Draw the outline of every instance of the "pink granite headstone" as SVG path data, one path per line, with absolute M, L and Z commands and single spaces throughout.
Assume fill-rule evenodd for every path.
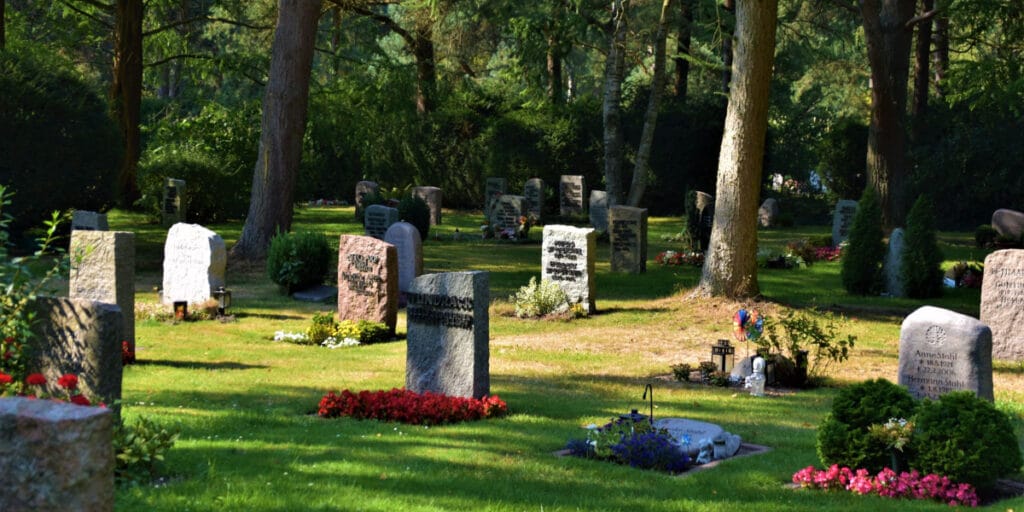
M 365 320 L 385 323 L 393 334 L 397 320 L 399 275 L 397 251 L 395 246 L 372 237 L 351 235 L 341 235 L 339 243 L 338 276 L 338 316 L 340 320 Z

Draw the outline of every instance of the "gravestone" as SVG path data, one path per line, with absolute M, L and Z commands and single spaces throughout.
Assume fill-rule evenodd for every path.
M 884 269 L 886 281 L 886 290 L 889 295 L 895 297 L 901 297 L 905 296 L 905 290 L 902 272 L 902 262 L 904 246 L 904 230 L 901 228 L 895 228 L 890 235 L 888 247 L 888 251 L 884 265 Z
M 721 435 L 725 432 L 721 426 L 714 424 L 695 420 L 679 418 L 662 418 L 654 421 L 653 426 L 657 429 L 665 429 L 675 439 L 677 443 L 684 447 L 684 451 L 693 458 L 698 454 L 699 448 L 698 441 L 702 439 L 713 439 Z M 687 445 L 683 442 L 687 437 L 690 441 Z
M 69 252 L 72 262 L 69 278 L 69 297 L 73 299 L 85 299 L 118 305 L 121 309 L 123 322 L 122 329 L 123 340 L 128 341 L 133 351 L 135 344 L 134 310 L 135 294 L 134 278 L 135 260 L 134 232 L 76 231 L 72 231 Z
M 994 251 L 985 258 L 984 277 L 982 285 L 980 316 L 981 321 L 991 328 L 993 346 L 992 355 L 995 360 L 1024 361 L 1024 322 L 1024 250 L 1018 249 Z
M 714 196 L 711 195 L 705 192 L 697 191 L 696 196 L 695 205 L 698 212 L 702 212 L 709 207 L 714 207 Z
M 761 227 L 770 228 L 776 226 L 780 212 L 780 210 L 777 199 L 767 197 L 760 207 L 758 213 L 759 224 Z
M 0 399 L 0 511 L 15 512 L 68 510 L 96 512 L 114 511 L 115 499 L 113 433 L 114 417 L 110 410 L 98 407 L 84 407 L 64 402 L 13 397 Z
M 367 207 L 364 218 L 364 234 L 382 241 L 388 228 L 395 223 L 399 221 L 399 211 L 395 208 L 388 207 L 383 205 L 371 205 Z
M 225 243 L 218 234 L 200 225 L 179 223 L 171 227 L 168 233 L 164 248 L 162 291 L 161 299 L 164 304 L 171 304 L 175 302 L 202 303 L 210 299 L 214 290 L 225 285 L 226 253 Z
M 485 188 L 485 195 L 484 210 L 485 218 L 490 219 L 492 209 L 498 197 L 507 193 L 507 178 L 490 177 L 486 179 Z
M 417 393 L 427 391 L 453 396 L 481 398 L 489 394 L 489 276 L 488 272 L 474 271 L 422 275 L 415 279 L 408 294 L 408 327 L 406 388 Z
M 609 226 L 608 210 L 609 206 L 607 191 L 591 190 L 589 200 L 589 218 L 591 226 L 599 233 L 604 233 L 608 232 Z
M 596 312 L 594 274 L 596 250 L 596 232 L 591 228 L 582 228 L 560 225 L 549 225 L 544 227 L 542 247 L 542 278 L 557 283 L 567 295 L 570 303 L 579 303 L 590 313 Z
M 611 270 L 619 272 L 640 273 L 646 272 L 648 219 L 648 210 L 626 206 L 615 206 L 610 209 L 609 215 L 611 255 Z
M 107 231 L 109 228 L 106 214 L 89 211 L 79 210 L 74 210 L 72 217 L 71 228 L 74 232 L 76 230 L 87 231 Z
M 532 222 L 535 223 L 542 221 L 543 217 L 544 187 L 544 183 L 542 179 L 538 178 L 531 178 L 525 182 L 523 196 L 526 197 L 528 214 Z
M 404 294 L 409 291 L 412 281 L 423 273 L 423 264 L 422 243 L 418 228 L 406 222 L 398 222 L 389 227 L 384 237 L 385 242 L 394 246 L 396 251 L 398 274 L 398 290 Z
M 906 317 L 902 323 L 899 348 L 898 383 L 906 387 L 915 398 L 936 398 L 948 392 L 958 390 L 972 391 L 981 398 L 993 401 L 992 354 L 992 334 L 989 327 L 972 317 L 937 307 L 923 306 Z
M 707 251 L 709 244 L 714 218 L 714 197 L 704 192 L 697 191 L 695 203 L 697 214 L 696 235 L 700 251 Z
M 79 379 L 79 388 L 91 401 L 100 401 L 117 410 L 116 400 L 121 399 L 122 385 L 122 313 L 118 305 L 82 299 L 38 297 L 32 307 L 38 321 L 33 327 L 34 338 L 28 359 L 30 372 L 42 373 L 47 379 L 47 393 L 63 395 L 63 391 L 56 383 L 63 374 L 76 374 Z
M 367 206 L 364 198 L 368 195 L 377 195 L 379 192 L 379 186 L 376 182 L 370 181 L 360 181 L 356 183 L 354 200 L 355 206 L 355 212 L 357 219 L 360 218 L 361 213 L 364 212 Z
M 185 198 L 186 188 L 186 182 L 183 180 L 168 178 L 165 183 L 163 188 L 162 215 L 162 225 L 165 227 L 170 227 L 178 223 L 186 222 L 186 202 Z
M 503 229 L 510 228 L 515 232 L 520 222 L 520 218 L 524 216 L 526 205 L 526 200 L 524 196 L 506 195 L 502 195 L 497 198 L 495 203 L 491 212 L 491 216 L 489 220 L 494 229 L 496 234 Z
M 441 224 L 442 218 L 442 189 L 431 186 L 420 186 L 413 188 L 412 195 L 421 199 L 427 204 L 430 210 L 430 225 L 432 226 Z
M 560 177 L 559 192 L 560 215 L 566 216 L 586 213 L 583 195 L 586 188 L 584 176 L 578 175 L 563 175 Z
M 832 242 L 833 246 L 837 246 L 847 240 L 852 223 L 858 207 L 857 201 L 851 200 L 841 200 L 836 203 L 833 217 L 832 238 Z
M 991 223 L 993 228 L 1001 235 L 1015 241 L 1020 241 L 1024 235 L 1024 213 L 1008 209 L 1000 209 L 993 212 Z
M 390 332 L 394 333 L 397 320 L 399 275 L 397 250 L 393 245 L 371 237 L 352 235 L 341 235 L 339 245 L 338 270 L 338 320 L 366 320 L 386 324 Z

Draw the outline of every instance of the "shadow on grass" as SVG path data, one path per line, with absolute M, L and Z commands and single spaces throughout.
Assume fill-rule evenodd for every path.
M 234 362 L 209 362 L 156 360 L 142 359 L 135 362 L 134 364 L 142 366 L 163 366 L 175 368 L 212 370 L 219 370 L 223 369 L 228 370 L 265 369 L 270 367 L 263 365 L 256 365 Z
M 254 313 L 236 312 L 231 314 L 239 319 L 246 318 L 255 318 L 275 320 L 295 320 L 304 319 L 307 317 L 300 315 L 272 314 L 264 313 Z

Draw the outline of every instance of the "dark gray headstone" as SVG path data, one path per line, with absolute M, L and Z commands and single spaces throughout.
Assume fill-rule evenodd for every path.
M 365 211 L 366 206 L 365 197 L 368 195 L 377 195 L 379 192 L 379 186 L 376 182 L 370 181 L 360 181 L 356 183 L 354 200 L 356 217 L 359 218 L 361 213 Z
M 381 205 L 371 205 L 366 208 L 364 219 L 364 234 L 382 241 L 388 228 L 393 224 L 399 221 L 399 212 L 397 209 Z
M 341 235 L 339 243 L 338 270 L 338 316 L 340 320 L 365 320 L 384 323 L 393 334 L 397 320 L 398 298 L 398 258 L 395 246 L 371 237 L 352 235 Z
M 200 225 L 179 223 L 172 226 L 168 233 L 164 248 L 162 291 L 161 299 L 164 304 L 171 304 L 175 302 L 202 303 L 210 299 L 214 290 L 225 285 L 226 257 L 226 248 L 223 239 L 216 233 Z
M 695 205 L 698 212 L 702 212 L 704 210 L 709 207 L 714 208 L 714 196 L 711 195 L 705 192 L 698 191 L 696 194 L 696 198 Z
M 570 303 L 579 303 L 590 313 L 596 312 L 594 275 L 596 251 L 596 232 L 591 228 L 579 228 L 561 225 L 549 225 L 544 227 L 542 247 L 542 278 L 557 283 L 566 293 Z
M 428 206 L 430 210 L 430 225 L 439 225 L 442 221 L 442 189 L 431 186 L 420 186 L 413 188 L 412 193 L 415 197 L 422 199 Z
M 170 227 L 178 223 L 186 222 L 186 182 L 183 180 L 168 178 L 165 183 L 163 189 L 163 200 L 161 204 L 162 218 L 162 223 L 164 227 Z
M 72 230 L 93 231 L 108 231 L 108 226 L 107 215 L 105 214 L 90 211 L 78 210 L 73 211 L 71 227 Z
M 507 178 L 491 177 L 486 180 L 485 186 L 484 209 L 485 217 L 489 219 L 491 214 L 491 210 L 496 202 L 497 197 L 507 193 Z
M 895 228 L 890 235 L 888 247 L 888 251 L 884 265 L 884 269 L 886 281 L 886 290 L 889 295 L 895 297 L 903 297 L 905 294 L 904 282 L 902 272 L 902 267 L 904 244 L 904 231 L 900 228 Z
M 63 394 L 62 389 L 57 386 L 57 381 L 63 374 L 76 374 L 79 379 L 79 388 L 86 397 L 94 401 L 101 401 L 117 410 L 115 402 L 121 398 L 122 386 L 122 312 L 117 305 L 82 299 L 39 297 L 32 306 L 37 316 L 37 324 L 32 328 L 35 335 L 29 360 L 30 371 L 42 373 L 48 380 L 47 393 L 52 394 Z
M 609 199 L 606 191 L 591 190 L 589 200 L 589 218 L 591 226 L 599 233 L 604 233 L 608 232 L 609 226 Z
M 1024 361 L 1024 283 L 1024 250 L 1016 249 L 994 251 L 985 258 L 984 276 L 981 296 L 980 319 L 992 329 L 993 347 L 992 354 L 994 359 L 1010 361 Z
M 586 189 L 585 178 L 581 175 L 562 175 L 560 179 L 559 194 L 560 214 L 563 216 L 586 213 L 586 205 L 584 202 L 584 194 Z
M 841 200 L 836 203 L 833 217 L 832 238 L 833 245 L 836 246 L 847 240 L 852 223 L 858 207 L 857 201 L 849 200 Z
M 1000 209 L 993 212 L 991 223 L 993 228 L 1001 235 L 1015 241 L 1020 241 L 1024 235 L 1024 213 L 1018 211 L 1007 209 Z
M 526 199 L 522 196 L 509 195 L 505 194 L 498 197 L 491 213 L 490 222 L 496 233 L 500 230 L 510 228 L 514 230 L 519 226 L 521 218 L 525 216 L 526 210 Z
M 780 208 L 777 200 L 773 198 L 767 198 L 760 207 L 758 212 L 759 226 L 768 228 L 776 226 L 780 212 Z
M 385 234 L 384 241 L 395 246 L 397 255 L 398 277 L 398 288 L 400 292 L 408 292 L 413 280 L 423 273 L 423 258 L 421 237 L 417 228 L 411 224 L 404 222 L 399 222 L 392 225 Z
M 532 222 L 536 223 L 543 220 L 544 184 L 543 180 L 539 178 L 531 178 L 525 182 L 523 195 L 526 199 L 528 204 L 528 213 Z
M 408 294 L 408 327 L 406 388 L 419 393 L 427 391 L 453 396 L 480 398 L 489 394 L 489 276 L 487 272 L 473 271 L 423 275 L 415 279 Z
M 86 231 L 72 231 L 69 252 L 72 263 L 69 278 L 69 297 L 75 299 L 84 299 L 116 304 L 121 308 L 123 322 L 122 329 L 123 338 L 134 350 L 135 342 L 134 308 L 135 296 L 135 255 L 134 232 Z
M 648 217 L 648 210 L 626 206 L 613 206 L 609 213 L 611 256 L 611 270 L 619 272 L 640 273 L 646 272 Z
M 993 401 L 992 354 L 992 334 L 989 328 L 975 318 L 940 308 L 923 306 L 904 319 L 900 333 L 898 383 L 908 388 L 911 394 L 918 398 L 928 397 L 934 399 L 947 392 L 961 390 L 971 391 L 981 398 Z
M 11 512 L 68 510 L 106 512 L 114 510 L 115 495 L 113 435 L 114 417 L 110 410 L 98 407 L 84 407 L 63 402 L 17 398 L 0 398 L 0 490 L 0 510 Z

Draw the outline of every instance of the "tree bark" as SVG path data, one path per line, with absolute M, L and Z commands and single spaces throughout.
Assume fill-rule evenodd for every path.
M 118 175 L 118 195 L 120 206 L 129 207 L 139 198 L 137 179 L 138 162 L 141 154 L 141 134 L 140 130 L 143 66 L 142 25 L 144 14 L 143 0 L 117 0 L 115 8 L 115 20 L 113 74 L 110 94 L 113 116 L 118 123 L 123 139 L 124 152 Z
M 727 17 L 723 12 L 719 27 L 722 39 L 721 48 L 723 64 L 722 81 L 722 92 L 729 96 L 734 54 L 733 43 L 734 31 L 730 29 Z M 723 0 L 722 5 L 723 9 L 730 13 L 735 12 L 735 4 L 736 0 Z
M 562 84 L 562 57 L 559 50 L 559 44 L 558 37 L 553 30 L 547 37 L 547 50 L 546 61 L 547 79 L 547 92 L 549 100 L 552 105 L 560 105 L 564 103 L 564 94 Z
M 906 178 L 906 108 L 910 53 L 913 31 L 906 23 L 914 17 L 915 0 L 864 0 L 860 3 L 872 80 L 872 102 L 868 141 L 867 168 L 869 182 L 878 194 L 882 209 L 883 225 L 886 231 L 902 225 L 905 214 L 903 189 Z
M 621 97 L 625 66 L 625 46 L 627 27 L 627 19 L 625 11 L 628 7 L 628 0 L 613 0 L 612 23 L 609 39 L 610 43 L 606 60 L 603 106 L 605 177 L 605 184 L 610 206 L 621 204 L 623 199 L 622 184 L 622 160 L 624 141 L 621 124 Z
M 770 83 L 773 69 L 778 0 L 737 0 L 735 61 L 719 161 L 714 218 L 709 246 L 697 294 L 741 298 L 759 296 L 756 259 L 757 245 L 757 215 L 767 124 Z
M 928 19 L 918 24 L 914 60 L 914 80 L 913 99 L 911 107 L 913 137 L 915 140 L 927 112 L 929 89 L 929 85 L 931 80 L 929 67 L 932 36 L 932 20 Z M 930 12 L 934 6 L 934 0 L 922 0 L 922 12 Z
M 417 76 L 416 97 L 416 105 L 417 113 L 423 115 L 433 112 L 435 106 L 436 80 L 435 48 L 432 39 L 432 25 L 426 24 L 416 28 L 412 48 L 416 63 Z
M 6 0 L 0 0 L 0 50 L 4 50 L 6 41 L 5 20 L 5 8 Z
M 675 66 L 674 72 L 673 93 L 676 99 L 682 100 L 686 98 L 688 90 L 689 60 L 682 55 L 690 56 L 690 52 L 693 18 L 693 0 L 681 0 L 680 5 L 680 18 L 677 31 L 677 41 L 676 52 L 678 56 L 673 59 Z
M 934 50 L 932 54 L 933 83 L 936 94 L 941 99 L 945 94 L 945 78 L 949 63 L 949 18 L 941 15 L 936 17 L 934 29 L 932 34 Z
M 646 190 L 649 167 L 649 162 L 661 99 L 663 93 L 665 77 L 666 47 L 668 16 L 671 0 L 663 0 L 658 26 L 655 37 L 655 60 L 650 95 L 638 148 L 627 202 L 629 206 L 638 207 Z
M 278 231 L 289 231 L 293 213 L 293 197 L 302 151 L 302 141 L 306 123 L 311 71 L 321 0 L 280 0 L 278 18 L 272 48 L 269 76 L 264 96 L 259 151 L 253 177 L 250 207 L 239 241 L 232 249 L 232 257 L 252 260 L 265 258 L 271 237 Z

